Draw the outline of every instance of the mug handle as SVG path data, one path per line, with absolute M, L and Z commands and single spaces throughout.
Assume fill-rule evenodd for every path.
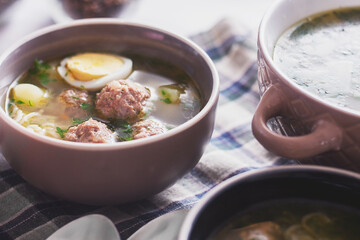
M 252 122 L 252 130 L 255 137 L 266 149 L 278 155 L 288 158 L 299 159 L 311 157 L 331 150 L 339 150 L 341 145 L 343 135 L 341 129 L 333 123 L 327 120 L 319 120 L 315 122 L 310 133 L 302 136 L 285 136 L 274 133 L 268 128 L 266 124 L 269 119 L 283 113 L 284 115 L 288 102 L 281 97 L 284 96 L 283 91 L 273 84 L 266 91 L 261 99 L 259 104 L 255 112 Z

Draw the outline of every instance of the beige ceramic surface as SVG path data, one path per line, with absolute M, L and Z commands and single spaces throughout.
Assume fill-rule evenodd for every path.
M 0 123 L 0 150 L 13 168 L 27 181 L 46 192 L 68 200 L 89 204 L 116 204 L 140 199 L 162 191 L 193 168 L 200 158 L 212 134 L 219 87 L 218 75 L 209 57 L 198 47 L 190 41 L 173 34 L 157 29 L 137 24 L 123 23 L 116 20 L 96 19 L 98 20 L 81 20 L 69 24 L 53 26 L 39 31 L 29 36 L 0 56 L 0 82 L 1 96 Z M 182 125 L 164 134 L 134 141 L 111 144 L 96 144 L 74 143 L 45 137 L 32 133 L 11 119 L 4 111 L 4 95 L 9 84 L 32 64 L 35 59 L 46 59 L 82 51 L 106 51 L 117 52 L 130 51 L 164 59 L 180 66 L 195 80 L 200 89 L 205 105 L 195 117 Z
M 262 98 L 254 116 L 252 125 L 254 135 L 265 148 L 281 156 L 297 159 L 308 160 L 314 163 L 337 166 L 353 170 L 360 171 L 360 113 L 354 111 L 333 106 L 299 87 L 285 76 L 274 63 L 272 59 L 273 49 L 277 39 L 286 29 L 296 22 L 315 13 L 341 7 L 359 6 L 358 1 L 352 0 L 279 0 L 268 10 L 263 19 L 259 29 L 258 46 L 258 74 L 260 90 Z

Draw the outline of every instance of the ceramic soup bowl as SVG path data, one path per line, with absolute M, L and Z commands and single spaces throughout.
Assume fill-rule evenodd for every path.
M 28 36 L 3 54 L 0 58 L 0 83 L 1 95 L 0 122 L 0 141 L 1 151 L 13 169 L 27 181 L 43 191 L 67 200 L 88 204 L 117 204 L 141 199 L 162 191 L 173 184 L 196 165 L 212 135 L 219 84 L 217 72 L 212 62 L 205 52 L 192 42 L 182 37 L 153 27 L 107 19 L 93 19 L 91 20 L 80 20 L 65 24 L 50 26 Z M 168 62 L 182 69 L 195 81 L 204 103 L 199 113 L 186 122 L 162 134 L 132 141 L 100 144 L 71 142 L 35 134 L 13 120 L 6 112 L 5 100 L 8 87 L 15 79 L 32 65 L 35 59 L 48 59 L 86 51 L 120 53 L 127 51 Z
M 360 219 L 360 211 L 358 202 L 360 198 L 360 174 L 353 172 L 329 167 L 309 165 L 307 166 L 286 166 L 255 170 L 235 176 L 221 183 L 208 192 L 188 213 L 182 225 L 177 240 L 207 239 L 212 240 L 225 239 L 283 239 L 283 237 L 274 238 L 276 234 L 270 228 L 262 227 L 254 231 L 245 227 L 249 225 L 260 226 L 255 224 L 274 222 L 285 229 L 294 222 L 298 225 L 297 215 L 307 215 L 307 219 L 317 217 L 318 230 L 324 230 L 331 225 L 322 224 L 320 218 L 327 215 L 333 221 L 333 210 L 338 209 L 355 213 L 355 221 L 349 222 L 357 233 Z M 238 235 L 225 235 L 233 229 L 239 229 L 233 231 Z M 305 206 L 311 206 L 306 211 L 300 210 Z M 296 234 L 289 229 L 286 234 Z M 285 239 L 297 239 L 288 236 Z M 252 238 L 247 234 L 253 232 Z M 323 206 L 331 207 L 331 211 Z M 279 203 L 282 210 L 278 211 Z M 289 203 L 295 203 L 295 205 L 286 205 Z M 224 234 L 221 238 L 219 234 Z
M 274 47 L 282 33 L 297 22 L 311 15 L 334 9 L 360 6 L 358 2 L 353 0 L 331 0 L 327 1 L 315 0 L 281 0 L 275 2 L 264 16 L 259 29 L 258 42 L 258 79 L 262 98 L 254 115 L 252 125 L 254 135 L 265 148 L 281 156 L 305 161 L 310 160 L 316 163 L 334 165 L 356 171 L 360 171 L 360 164 L 358 160 L 360 153 L 360 112 L 335 105 L 321 98 L 299 86 L 286 75 L 273 60 Z

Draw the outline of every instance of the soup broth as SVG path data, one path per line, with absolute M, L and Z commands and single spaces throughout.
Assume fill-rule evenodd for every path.
M 273 58 L 277 66 L 291 79 L 300 86 L 323 99 L 336 105 L 360 111 L 360 40 L 360 8 L 353 9 L 340 9 L 326 12 L 306 18 L 293 26 L 284 33 L 278 40 L 274 49 Z
M 73 79 L 67 79 L 68 75 L 86 77 L 88 73 L 100 75 L 97 68 L 92 72 L 93 66 L 80 68 L 76 65 L 76 70 L 81 69 L 77 72 L 63 69 L 64 61 L 69 58 L 60 58 L 45 62 L 40 60 L 35 60 L 34 65 L 13 83 L 8 94 L 7 110 L 10 117 L 25 127 L 35 132 L 43 135 L 66 140 L 66 135 L 71 128 L 77 126 L 91 119 L 106 125 L 115 141 L 124 141 L 136 139 L 134 131 L 145 131 L 141 136 L 150 136 L 167 131 L 185 122 L 195 116 L 200 110 L 202 106 L 202 101 L 194 81 L 181 69 L 173 65 L 158 59 L 150 59 L 143 56 L 132 54 L 126 54 L 126 58 L 132 60 L 132 68 L 123 82 L 118 82 L 116 86 L 123 86 L 130 87 L 115 91 L 111 88 L 102 87 L 95 90 L 92 85 L 86 85 L 91 81 L 86 80 L 80 87 L 72 87 Z M 87 64 L 90 60 L 92 64 L 104 63 L 109 59 L 117 61 L 117 55 L 106 56 L 100 60 L 96 58 L 96 63 L 92 58 L 104 57 L 94 53 L 86 53 L 77 58 L 74 64 Z M 129 103 L 128 109 L 122 110 L 116 101 Z M 130 111 L 134 111 L 136 115 L 122 116 L 122 112 L 128 113 Z M 125 91 L 129 95 L 121 99 L 120 95 Z M 121 79 L 117 75 L 109 82 Z M 40 100 L 34 97 L 37 93 L 41 95 Z M 143 120 L 151 120 L 150 123 L 143 124 Z M 102 106 L 109 107 L 104 112 Z M 125 64 L 122 58 L 119 65 Z M 139 89 L 133 89 L 129 86 L 135 86 Z M 110 68 L 115 64 L 111 61 Z M 119 111 L 110 114 L 109 111 Z M 67 67 L 71 61 L 67 60 Z M 94 140 L 92 142 L 103 142 Z M 105 75 L 105 80 L 109 77 Z M 79 135 L 78 130 L 75 134 Z
M 274 201 L 256 205 L 241 213 L 222 226 L 209 240 L 242 240 L 246 239 L 289 240 L 355 240 L 360 239 L 360 213 L 358 209 L 352 209 L 337 205 L 318 201 L 314 201 L 295 199 L 287 199 L 289 200 Z

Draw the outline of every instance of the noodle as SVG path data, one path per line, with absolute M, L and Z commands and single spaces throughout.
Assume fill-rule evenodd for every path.
M 46 136 L 48 136 L 56 138 L 60 138 L 56 131 L 56 127 L 54 123 L 50 121 L 54 119 L 54 117 L 52 116 L 41 115 L 39 112 L 32 112 L 27 114 L 25 113 L 19 108 L 14 104 L 11 104 L 10 109 L 11 107 L 10 117 L 14 119 L 14 120 L 28 129 L 33 132 Z

